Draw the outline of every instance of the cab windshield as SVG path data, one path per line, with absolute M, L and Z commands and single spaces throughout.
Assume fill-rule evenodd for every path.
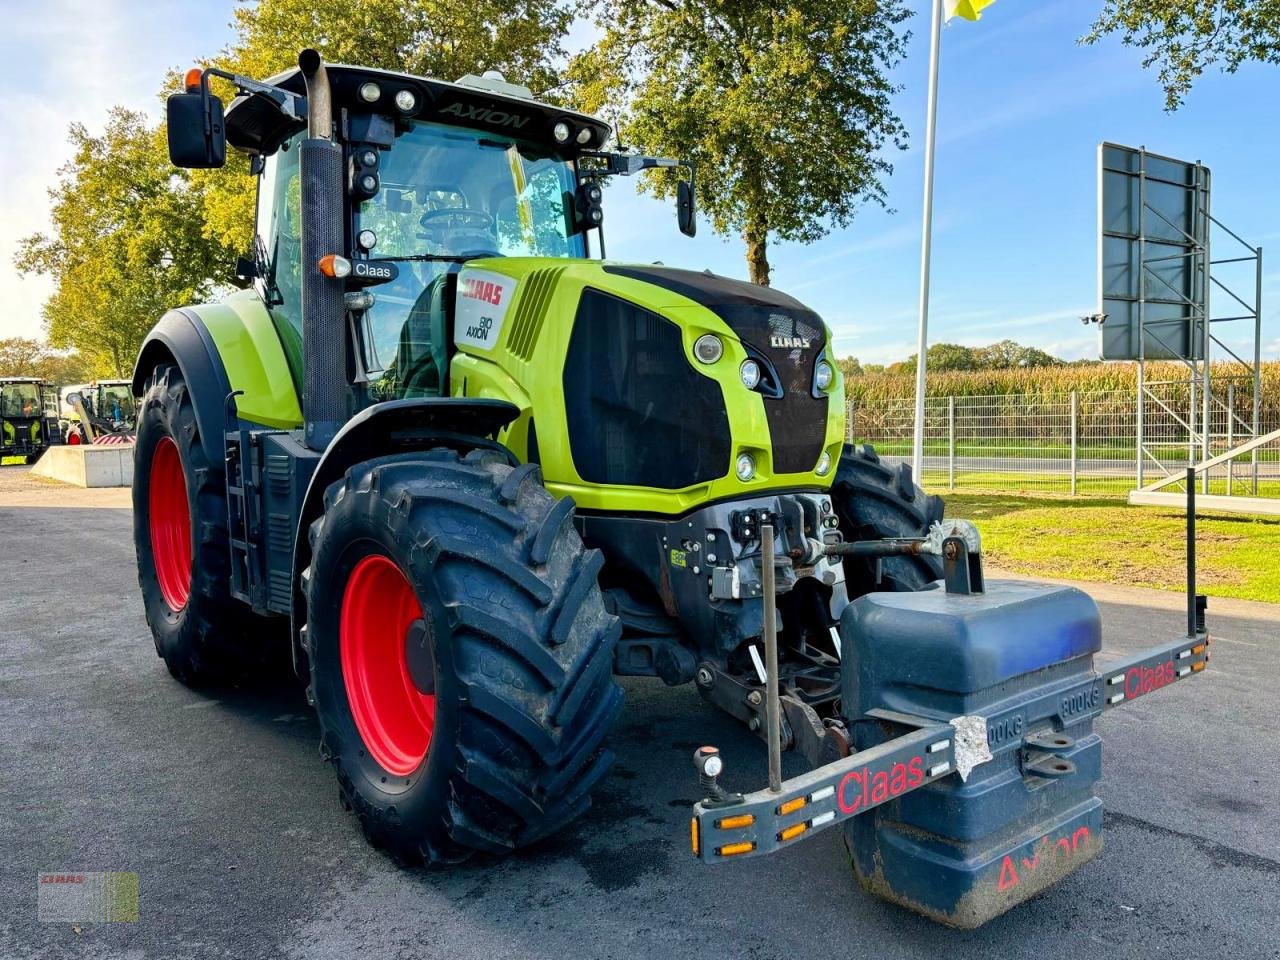
M 39 416 L 42 409 L 38 386 L 30 383 L 0 384 L 0 416 L 15 417 L 32 417 Z
M 443 390 L 448 359 L 444 314 L 444 277 L 456 262 L 477 257 L 508 256 L 585 257 L 584 237 L 571 231 L 571 198 L 577 182 L 572 165 L 533 143 L 431 123 L 413 123 L 380 158 L 380 192 L 358 208 L 357 230 L 372 230 L 377 239 L 372 257 L 398 260 L 399 279 L 374 288 L 375 305 L 365 313 L 364 358 L 376 398 L 439 395 Z
M 135 404 L 130 385 L 126 384 L 105 386 L 101 386 L 101 409 L 96 411 L 97 415 L 117 422 L 133 422 L 135 413 Z

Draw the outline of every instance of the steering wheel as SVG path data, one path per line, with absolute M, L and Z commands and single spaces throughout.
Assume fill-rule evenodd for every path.
M 435 221 L 440 220 L 457 221 L 460 226 L 469 226 L 489 230 L 494 227 L 495 221 L 492 215 L 485 211 L 476 208 L 462 207 L 453 207 L 427 211 L 420 218 L 420 225 L 424 227 L 432 226 Z

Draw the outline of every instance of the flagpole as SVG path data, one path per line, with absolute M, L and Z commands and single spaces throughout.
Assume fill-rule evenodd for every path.
M 919 294 L 919 311 L 913 447 L 913 473 L 917 483 L 922 483 L 924 441 L 928 310 L 929 300 L 935 138 L 940 38 L 943 10 L 943 0 L 933 0 L 925 151 L 922 240 Z

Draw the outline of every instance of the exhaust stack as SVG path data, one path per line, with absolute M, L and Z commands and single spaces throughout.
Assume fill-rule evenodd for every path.
M 342 147 L 333 141 L 332 97 L 327 72 L 318 52 L 309 48 L 301 53 L 297 62 L 306 84 L 308 133 L 299 148 L 302 218 L 302 327 L 304 351 L 303 406 L 306 445 L 314 450 L 325 450 L 348 417 L 348 392 L 346 355 L 344 281 L 321 274 L 318 261 L 327 254 L 344 254 L 344 209 L 345 203 Z

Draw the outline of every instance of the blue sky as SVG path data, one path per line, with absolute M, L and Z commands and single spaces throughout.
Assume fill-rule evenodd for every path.
M 1140 68 L 1140 53 L 1112 41 L 1088 48 L 1078 44 L 1102 0 L 996 0 L 979 23 L 955 21 L 944 30 L 938 128 L 931 339 L 980 344 L 1008 337 L 1073 358 L 1093 355 L 1096 338 L 1077 321 L 1096 304 L 1095 146 L 1103 138 L 1205 163 L 1215 172 L 1213 211 L 1246 240 L 1277 250 L 1266 273 L 1265 300 L 1280 296 L 1280 193 L 1272 159 L 1280 152 L 1280 130 L 1266 120 L 1280 93 L 1280 69 L 1249 65 L 1232 77 L 1213 72 L 1202 78 L 1181 110 L 1168 115 L 1154 75 Z M 45 191 L 66 154 L 65 125 L 76 118 L 96 128 L 112 102 L 160 113 L 155 94 L 167 69 L 186 65 L 229 40 L 230 0 L 49 0 L 37 19 L 15 0 L 0 0 L 0 15 L 11 9 L 0 44 L 0 121 L 9 135 L 0 151 L 0 217 L 7 227 L 0 242 L 0 336 L 39 334 L 39 306 L 50 289 L 45 281 L 17 278 L 10 265 L 16 238 L 45 226 Z M 774 283 L 818 309 L 835 330 L 837 351 L 877 363 L 913 353 L 917 294 L 928 22 L 917 16 L 909 57 L 896 74 L 904 88 L 895 102 L 911 133 L 911 149 L 892 158 L 896 169 L 887 184 L 892 212 L 866 207 L 851 225 L 812 245 L 773 246 Z M 625 180 L 609 190 L 606 209 L 610 257 L 680 264 L 745 277 L 741 242 L 703 233 L 694 241 L 677 234 L 671 207 L 635 196 Z M 1264 325 L 1264 355 L 1280 357 L 1280 321 L 1272 308 Z M 591 33 L 583 27 L 572 38 L 582 43 Z

